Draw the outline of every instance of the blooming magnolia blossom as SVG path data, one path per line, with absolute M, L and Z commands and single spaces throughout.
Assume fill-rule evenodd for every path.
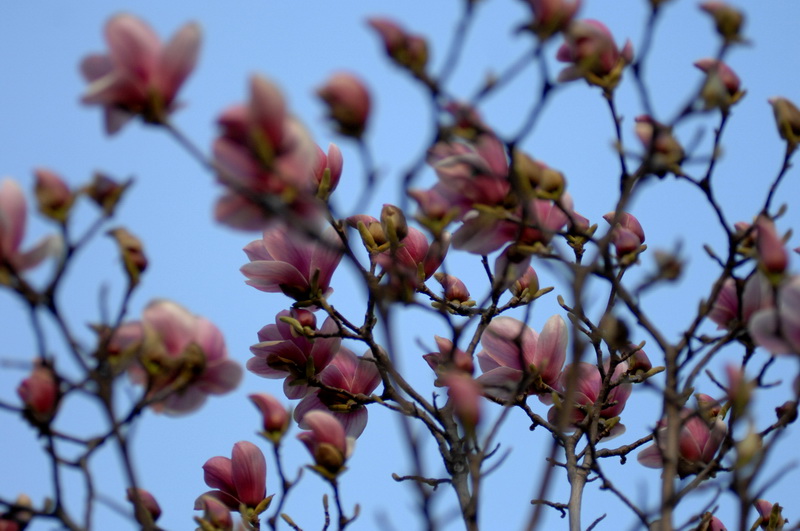
M 219 456 L 210 458 L 203 466 L 205 484 L 214 489 L 200 496 L 209 496 L 218 500 L 231 510 L 238 511 L 241 504 L 253 509 L 259 506 L 266 497 L 266 479 L 267 467 L 265 457 L 258 447 L 247 441 L 241 441 L 234 444 L 231 458 Z M 195 504 L 195 509 L 202 509 L 199 497 Z
M 169 114 L 179 107 L 175 100 L 181 86 L 194 69 L 200 45 L 200 27 L 195 23 L 186 24 L 165 46 L 146 23 L 134 16 L 127 14 L 120 14 L 111 18 L 105 26 L 105 37 L 109 47 L 109 55 L 89 55 L 81 62 L 81 71 L 85 79 L 90 83 L 82 99 L 84 103 L 103 106 L 106 131 L 110 134 L 116 133 L 128 120 L 137 115 L 149 123 L 164 124 Z
M 519 392 L 538 395 L 541 401 L 547 403 L 551 402 L 550 391 L 555 388 L 565 360 L 568 337 L 566 324 L 561 316 L 555 315 L 548 319 L 540 335 L 524 323 L 514 318 L 502 316 L 491 321 L 481 338 L 483 349 L 477 356 L 483 374 L 476 380 L 482 384 L 487 395 L 500 399 L 510 399 Z M 532 378 L 526 389 L 517 389 L 525 376 L 530 374 Z
M 317 331 L 324 336 L 328 336 L 338 332 L 338 328 L 334 320 L 328 316 L 321 328 L 316 329 L 316 317 L 307 310 L 281 311 L 276 317 L 276 323 L 265 326 L 258 333 L 259 342 L 250 349 L 254 357 L 247 361 L 247 369 L 260 376 L 274 379 L 285 378 L 284 391 L 288 398 L 297 399 L 304 397 L 308 392 L 307 381 L 309 377 L 320 373 L 333 359 L 340 346 L 341 339 L 337 337 L 318 337 L 313 340 L 297 333 L 292 326 L 281 318 L 292 318 L 312 331 Z
M 297 435 L 298 439 L 305 445 L 315 461 L 317 471 L 330 478 L 334 478 L 344 470 L 344 463 L 352 452 L 354 439 L 347 437 L 344 427 L 333 415 L 328 412 L 320 410 L 312 410 L 305 414 L 302 421 L 310 430 Z
M 380 374 L 371 353 L 367 352 L 362 358 L 345 348 L 340 348 L 333 359 L 319 374 L 319 381 L 327 387 L 317 389 L 303 398 L 294 411 L 294 417 L 302 429 L 310 428 L 303 420 L 308 412 L 314 410 L 328 411 L 341 423 L 349 437 L 357 438 L 364 432 L 368 419 L 367 407 L 352 398 L 351 395 L 370 395 L 377 387 L 381 380 Z
M 719 448 L 727 433 L 727 426 L 721 418 L 715 417 L 707 422 L 700 412 L 695 412 L 689 409 L 684 409 L 682 413 L 682 424 L 679 436 L 679 452 L 678 475 L 682 478 L 695 474 L 712 462 Z M 637 457 L 638 461 L 643 465 L 650 468 L 661 468 L 663 464 L 664 441 L 662 434 L 667 429 L 666 420 L 658 422 L 658 429 L 656 433 L 656 443 L 642 450 Z
M 243 248 L 250 261 L 239 270 L 247 277 L 246 283 L 262 291 L 274 293 L 281 292 L 299 302 L 311 301 L 329 296 L 333 290 L 330 286 L 330 280 L 341 259 L 343 253 L 341 243 L 334 229 L 330 227 L 323 232 L 318 240 L 313 240 L 303 234 L 298 234 L 282 224 L 267 228 L 261 240 L 255 240 Z
M 253 76 L 250 82 L 250 97 L 247 103 L 231 106 L 217 119 L 221 129 L 221 135 L 214 141 L 213 150 L 220 182 L 226 186 L 226 191 L 215 206 L 216 219 L 234 228 L 249 230 L 260 229 L 272 222 L 275 213 L 294 216 L 296 223 L 317 219 L 320 206 L 314 195 L 319 183 L 313 177 L 318 148 L 304 127 L 288 113 L 282 94 L 274 84 L 260 76 Z
M 195 510 L 200 510 L 204 511 L 203 517 L 196 520 L 203 525 L 209 526 L 216 531 L 233 531 L 234 527 L 230 509 L 224 504 L 217 499 L 208 495 L 204 495 L 197 499 L 195 503 Z
M 173 414 L 182 414 L 196 410 L 203 404 L 209 394 L 225 394 L 237 387 L 242 377 L 242 367 L 236 362 L 229 359 L 223 336 L 217 327 L 207 319 L 193 315 L 183 307 L 171 301 L 159 300 L 150 303 L 143 312 L 141 321 L 126 323 L 116 331 L 109 351 L 125 354 L 134 353 L 139 362 L 129 367 L 130 378 L 135 382 L 147 386 L 149 399 L 165 395 L 152 406 L 155 410 Z
M 618 49 L 610 32 L 604 24 L 596 20 L 588 19 L 572 22 L 564 33 L 565 43 L 558 49 L 557 56 L 558 61 L 573 63 L 559 73 L 558 80 L 564 82 L 584 78 L 591 84 L 600 86 L 607 90 L 613 90 L 619 81 L 622 69 L 625 65 L 631 63 L 633 59 L 633 48 L 629 40 L 624 44 L 622 51 Z
M 60 239 L 54 236 L 46 237 L 29 250 L 24 252 L 20 249 L 25 233 L 27 218 L 27 204 L 23 193 L 17 182 L 10 179 L 4 179 L 0 184 L 0 284 L 2 284 L 6 269 L 10 267 L 12 271 L 19 273 L 36 266 L 49 256 L 59 253 L 62 247 Z

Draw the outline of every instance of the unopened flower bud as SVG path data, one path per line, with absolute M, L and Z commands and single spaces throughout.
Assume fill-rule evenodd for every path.
M 782 274 L 788 266 L 789 256 L 783 241 L 778 234 L 774 222 L 770 219 L 763 216 L 759 216 L 756 222 L 756 246 L 758 253 L 759 261 L 764 271 L 768 274 Z
M 715 22 L 717 32 L 727 43 L 738 42 L 743 40 L 740 34 L 744 19 L 743 14 L 735 8 L 721 1 L 708 1 L 700 4 L 700 8 L 710 14 L 713 18 Z
M 400 208 L 390 204 L 385 204 L 382 209 L 380 218 L 381 222 L 381 227 L 385 236 L 390 243 L 395 245 L 404 239 L 408 234 L 408 228 L 406 219 L 404 214 Z
M 249 397 L 260 411 L 262 415 L 264 433 L 267 438 L 274 442 L 279 441 L 287 430 L 289 426 L 290 416 L 285 408 L 274 396 L 264 393 L 248 395 Z
M 364 131 L 370 110 L 370 96 L 362 81 L 350 74 L 344 73 L 339 73 L 330 78 L 326 84 L 317 91 L 318 96 L 327 104 L 330 117 L 337 125 L 341 134 L 359 139 Z
M 720 402 L 707 394 L 697 393 L 695 397 L 697 401 L 699 414 L 705 419 L 710 421 L 716 418 L 721 413 L 721 406 Z
M 46 424 L 50 422 L 55 414 L 59 398 L 58 382 L 52 368 L 42 364 L 37 364 L 29 376 L 17 387 L 17 392 L 23 403 L 30 420 L 38 424 Z
M 104 210 L 106 216 L 110 217 L 114 212 L 117 205 L 126 190 L 131 184 L 130 180 L 120 183 L 101 173 L 95 173 L 92 182 L 87 186 L 83 190 L 94 202 Z
M 124 267 L 128 275 L 130 285 L 132 287 L 138 284 L 142 272 L 146 269 L 148 262 L 146 255 L 144 253 L 142 242 L 135 236 L 122 227 L 110 230 L 108 234 L 114 238 L 119 248 Z
M 387 19 L 373 18 L 367 21 L 371 27 L 376 30 L 382 40 L 388 56 L 398 65 L 408 70 L 416 77 L 423 78 L 428 59 L 428 51 L 427 42 L 421 36 L 409 34 L 396 23 Z
M 794 149 L 800 141 L 800 110 L 792 102 L 785 98 L 779 97 L 773 97 L 768 100 L 772 106 L 774 115 L 780 136 L 786 140 L 790 149 Z
M 35 188 L 35 194 L 38 201 L 39 211 L 46 216 L 50 218 L 63 223 L 67 218 L 74 200 L 74 196 L 62 178 L 57 174 L 50 170 L 41 168 L 35 170 L 34 173 L 36 179 Z
M 151 493 L 143 488 L 137 488 L 134 492 L 133 488 L 128 488 L 126 498 L 135 505 L 135 516 L 138 522 L 145 528 L 151 528 L 161 515 L 162 511 L 157 501 Z
M 231 510 L 223 503 L 214 497 L 209 495 L 204 495 L 197 501 L 198 508 L 204 511 L 203 518 L 195 517 L 195 521 L 199 524 L 202 531 L 233 531 L 233 521 L 231 515 Z
M 435 274 L 434 277 L 442 286 L 444 291 L 443 296 L 448 301 L 453 301 L 463 303 L 470 300 L 470 293 L 462 281 L 454 276 L 439 272 Z

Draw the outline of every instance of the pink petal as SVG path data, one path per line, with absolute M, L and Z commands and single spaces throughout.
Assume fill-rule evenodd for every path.
M 147 82 L 154 71 L 158 55 L 161 45 L 158 37 L 149 26 L 139 19 L 131 15 L 123 14 L 114 17 L 106 24 L 105 34 L 110 50 L 111 58 L 115 66 L 134 79 Z
M 16 253 L 24 236 L 27 209 L 24 195 L 18 183 L 10 179 L 4 179 L 0 185 L 0 250 L 1 256 L 11 257 Z
M 231 459 L 224 457 L 218 456 L 210 458 L 203 466 L 205 483 L 210 487 L 229 493 L 234 493 L 235 489 L 233 481 L 232 464 Z
M 199 25 L 195 23 L 191 23 L 182 27 L 166 45 L 162 51 L 159 60 L 156 83 L 167 103 L 172 101 L 180 87 L 195 67 L 200 45 L 201 33 Z
M 240 441 L 234 445 L 232 453 L 232 475 L 238 499 L 249 507 L 256 507 L 266 496 L 266 476 L 267 468 L 264 456 L 260 449 L 248 441 Z
M 536 358 L 535 354 L 537 348 L 536 344 L 538 336 L 532 329 L 519 320 L 509 317 L 498 317 L 489 324 L 481 339 L 481 343 L 487 355 L 501 366 L 521 370 L 524 363 L 531 364 Z
M 653 444 L 644 449 L 638 454 L 637 459 L 640 464 L 649 468 L 663 468 L 663 459 L 660 450 L 656 444 Z
M 568 332 L 566 323 L 559 315 L 553 315 L 547 321 L 538 338 L 538 343 L 533 358 L 525 360 L 536 366 L 542 376 L 543 381 L 549 385 L 553 385 L 558 377 L 565 360 L 568 340 Z
M 286 262 L 268 261 L 255 261 L 244 265 L 239 270 L 248 278 L 245 282 L 249 285 L 261 291 L 274 293 L 278 293 L 282 291 L 281 286 L 308 288 L 308 281 L 294 266 Z
M 231 391 L 237 387 L 241 381 L 243 376 L 243 371 L 240 364 L 232 360 L 227 359 L 211 367 L 207 367 L 200 380 L 196 385 L 201 390 L 205 393 L 212 394 L 224 394 Z
M 343 455 L 347 455 L 347 445 L 345 431 L 341 423 L 330 413 L 319 410 L 312 410 L 303 417 L 303 421 L 307 424 L 312 431 L 316 439 L 317 443 L 326 443 L 330 444 L 341 451 Z
M 163 300 L 158 300 L 149 304 L 143 313 L 142 321 L 146 327 L 150 327 L 158 333 L 169 353 L 173 355 L 179 355 L 195 338 L 195 330 L 197 318 L 181 306 L 171 301 Z

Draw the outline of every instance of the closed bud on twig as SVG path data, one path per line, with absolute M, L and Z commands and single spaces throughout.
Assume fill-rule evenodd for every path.
M 361 80 L 349 73 L 338 73 L 331 77 L 326 84 L 317 91 L 317 95 L 327 104 L 330 118 L 335 122 L 341 134 L 359 139 L 364 131 L 369 114 L 371 105 L 369 93 Z
M 128 488 L 127 491 L 126 499 L 134 504 L 135 508 L 135 516 L 137 521 L 142 525 L 144 529 L 152 529 L 154 523 L 161 515 L 162 511 L 157 501 L 149 491 L 141 488 Z
M 708 13 L 713 17 L 716 27 L 717 32 L 724 40 L 728 44 L 735 42 L 741 42 L 744 40 L 740 35 L 744 20 L 743 14 L 737 9 L 721 1 L 708 1 L 700 4 L 700 8 Z
M 25 407 L 25 414 L 32 423 L 39 426 L 49 425 L 55 415 L 60 397 L 58 380 L 52 368 L 38 361 L 31 373 L 17 388 L 17 392 Z
M 112 216 L 118 203 L 126 190 L 130 185 L 132 181 L 130 180 L 120 183 L 101 173 L 95 173 L 92 182 L 81 190 L 95 202 L 98 206 L 102 208 L 107 217 Z
M 390 204 L 385 204 L 382 209 L 380 217 L 381 223 L 381 227 L 386 238 L 392 245 L 396 245 L 408 235 L 408 225 L 404 214 L 400 208 Z
M 121 227 L 110 230 L 108 234 L 117 242 L 123 263 L 129 279 L 129 286 L 132 288 L 138 284 L 141 274 L 147 267 L 148 261 L 143 249 L 143 244 L 137 237 L 130 233 L 127 229 Z
M 38 202 L 39 210 L 42 214 L 52 219 L 62 223 L 66 221 L 72 205 L 74 201 L 74 196 L 62 178 L 57 174 L 50 170 L 41 168 L 35 170 L 34 173 L 36 179 L 35 188 L 35 194 Z
M 277 443 L 288 429 L 290 419 L 290 415 L 286 408 L 273 396 L 265 393 L 249 394 L 249 398 L 260 411 L 262 415 L 263 431 L 263 435 L 273 443 Z
M 800 141 L 800 110 L 792 102 L 785 98 L 781 97 L 773 97 L 768 100 L 772 106 L 774 115 L 780 136 L 787 141 L 789 151 L 794 150 Z

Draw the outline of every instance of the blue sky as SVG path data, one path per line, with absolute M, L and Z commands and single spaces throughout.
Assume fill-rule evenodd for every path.
M 93 0 L 76 6 L 55 2 L 7 3 L 0 7 L 0 175 L 15 177 L 30 191 L 33 167 L 51 167 L 76 186 L 87 181 L 95 170 L 136 180 L 115 221 L 141 237 L 151 264 L 130 309 L 135 317 L 152 298 L 170 298 L 218 324 L 225 334 L 231 356 L 244 364 L 257 331 L 290 301 L 248 288 L 238 270 L 246 259 L 240 248 L 256 237 L 215 225 L 210 214 L 218 189 L 212 178 L 163 132 L 135 122 L 111 139 L 103 133 L 99 111 L 79 104 L 84 85 L 76 66 L 85 54 L 103 50 L 102 25 L 116 12 L 131 12 L 147 20 L 164 39 L 190 19 L 202 23 L 204 39 L 199 66 L 181 93 L 185 105 L 174 120 L 202 149 L 208 149 L 216 131 L 213 122 L 221 109 L 246 97 L 247 78 L 256 71 L 274 80 L 322 147 L 335 140 L 344 150 L 345 174 L 336 196 L 338 211 L 350 213 L 362 184 L 362 170 L 353 144 L 330 133 L 314 91 L 336 70 L 356 71 L 372 89 L 374 108 L 367 137 L 381 178 L 367 214 L 377 215 L 383 203 L 399 201 L 398 177 L 425 148 L 430 134 L 430 108 L 421 89 L 385 59 L 381 45 L 365 23 L 367 16 L 389 16 L 429 39 L 434 71 L 441 64 L 462 4 L 456 0 L 391 2 L 382 0 L 284 2 L 240 0 L 222 3 Z M 730 220 L 749 220 L 757 213 L 784 154 L 766 98 L 778 95 L 800 102 L 800 55 L 795 53 L 800 6 L 792 0 L 775 0 L 757 5 L 738 2 L 749 16 L 745 31 L 752 44 L 734 49 L 728 58 L 749 93 L 735 109 L 725 139 L 717 176 L 719 198 Z M 156 495 L 165 511 L 161 524 L 167 529 L 190 529 L 193 499 L 205 490 L 200 467 L 209 457 L 228 454 L 237 440 L 257 441 L 258 416 L 245 397 L 254 391 L 281 395 L 280 383 L 248 374 L 235 394 L 210 400 L 200 412 L 180 419 L 148 414 L 135 433 L 135 451 L 142 484 Z M 619 170 L 613 150 L 613 127 L 600 92 L 579 81 L 561 89 L 522 146 L 537 158 L 564 172 L 578 211 L 603 228 L 602 214 L 613 209 Z M 718 272 L 702 250 L 704 242 L 722 249 L 722 233 L 696 190 L 668 178 L 645 188 L 631 208 L 646 230 L 649 249 L 681 250 L 687 273 L 674 288 L 656 290 L 644 300 L 654 320 L 673 334 L 687 323 Z M 361 503 L 361 516 L 352 529 L 415 529 L 412 490 L 391 480 L 391 472 L 409 473 L 398 424 L 387 412 L 374 409 L 342 483 L 346 507 Z M 669 119 L 703 79 L 691 62 L 717 52 L 711 22 L 692 1 L 676 0 L 666 3 L 646 72 L 659 119 Z M 518 529 L 525 520 L 551 439 L 542 429 L 529 433 L 526 419 L 514 411 L 500 439 L 511 452 L 505 465 L 486 480 L 482 522 L 487 529 Z M 513 33 L 527 16 L 522 1 L 496 0 L 479 3 L 462 58 L 448 88 L 461 98 L 472 94 L 486 76 L 514 62 L 530 45 L 529 37 Z M 110 301 L 118 300 L 123 282 L 111 240 L 99 237 L 77 260 L 61 294 L 70 324 L 89 341 L 84 324 L 98 320 L 102 288 L 107 287 Z M 47 468 L 32 430 L 0 411 L 0 495 L 7 499 L 25 491 L 38 503 L 47 495 Z M 15 402 L 15 388 L 26 372 L 12 366 L 31 357 L 34 346 L 18 302 L 0 290 L 0 361 L 9 362 L 0 368 L 0 400 Z M 409 311 L 394 324 L 402 340 L 401 368 L 428 394 L 433 391 L 431 374 L 420 358 L 441 330 L 419 311 Z M 516 131 L 538 88 L 537 69 L 528 67 L 514 84 L 486 101 L 481 110 L 487 122 L 506 134 Z M 579 16 L 604 20 L 620 44 L 629 37 L 638 51 L 648 3 L 643 0 L 587 0 Z M 322 481 L 307 472 L 285 510 L 306 530 L 321 527 Z M 623 418 L 630 430 L 620 442 L 635 439 L 652 427 L 661 412 L 655 390 L 635 389 Z M 631 461 L 613 474 L 636 501 L 655 503 L 659 474 Z M 588 486 L 583 526 L 607 512 L 602 529 L 617 529 L 634 520 L 611 496 Z M 771 379 L 785 381 L 758 404 L 757 426 L 771 422 L 772 408 L 788 399 L 787 385 L 797 372 L 796 362 L 783 359 L 771 370 Z M 364 291 L 353 283 L 353 272 L 341 267 L 334 278 L 332 303 L 359 316 Z M 628 149 L 639 150 L 631 124 L 643 110 L 628 78 L 617 91 Z M 486 290 L 478 258 L 454 252 L 450 266 L 479 300 Z M 95 465 L 100 489 L 112 499 L 121 499 L 120 472 L 113 452 L 103 452 Z M 677 133 L 685 143 L 699 137 L 698 154 L 707 154 L 717 117 L 710 115 L 689 121 Z M 782 231 L 799 226 L 797 174 L 791 171 L 779 190 L 779 202 L 790 202 L 790 210 L 777 224 Z M 90 432 L 100 414 L 78 403 L 65 405 L 59 421 Z M 452 529 L 460 529 L 454 497 L 442 488 L 435 514 Z M 553 295 L 537 303 L 529 323 L 537 330 L 558 309 Z M 799 456 L 786 437 L 762 482 Z M 792 471 L 766 491 L 765 497 L 788 505 L 785 489 L 798 475 Z M 289 440 L 285 458 L 290 471 L 307 463 L 306 450 Z M 98 508 L 97 528 L 124 528 L 126 524 L 109 507 Z M 534 262 L 543 284 L 563 290 L 556 271 Z M 730 527 L 737 525 L 731 498 L 722 495 L 720 514 Z M 29 222 L 28 244 L 51 230 L 41 219 Z M 433 450 L 424 456 L 431 476 L 441 473 L 441 461 Z M 565 480 L 558 480 L 553 498 L 564 502 Z M 83 204 L 77 225 L 85 224 L 92 209 Z M 718 395 L 706 378 L 697 390 Z M 268 474 L 268 493 L 277 491 L 276 477 Z M 418 184 L 432 184 L 433 172 L 425 171 Z M 490 419 L 500 411 L 486 403 L 483 411 Z M 565 525 L 554 512 L 547 514 L 555 526 Z M 713 369 L 736 356 L 732 350 Z M 32 276 L 46 279 L 46 267 Z M 530 403 L 542 415 L 546 407 Z

